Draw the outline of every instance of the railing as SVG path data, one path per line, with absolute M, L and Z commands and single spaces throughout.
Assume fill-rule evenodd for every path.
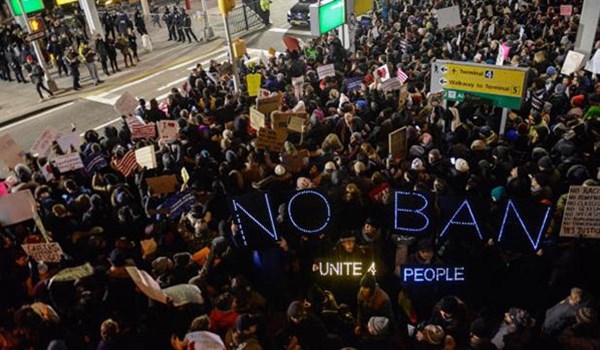
M 229 12 L 228 17 L 228 21 L 231 34 L 234 34 L 246 31 L 252 28 L 262 26 L 264 25 L 264 21 L 262 17 L 262 12 L 260 9 L 259 1 L 255 0 L 249 0 L 242 3 L 242 4 Z

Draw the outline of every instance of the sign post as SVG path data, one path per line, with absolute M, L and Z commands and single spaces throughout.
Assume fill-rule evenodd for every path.
M 345 22 L 346 17 L 344 0 L 328 0 L 309 5 L 311 33 L 314 36 L 319 36 L 343 25 Z
M 44 72 L 45 79 L 48 84 L 50 91 L 54 92 L 58 89 L 56 84 L 48 73 L 46 63 L 43 56 L 41 48 L 38 41 L 34 40 L 32 42 L 36 56 L 37 56 L 37 60 Z M 40 9 L 37 7 L 33 7 L 35 1 L 27 1 L 30 7 L 28 8 L 24 6 L 24 0 L 16 0 L 18 7 L 20 13 L 23 18 L 27 28 L 29 34 L 34 34 L 34 30 L 31 26 L 31 24 L 27 16 L 27 12 L 32 12 Z M 14 8 L 15 14 L 16 15 L 19 13 Z M 43 3 L 40 8 L 43 9 Z
M 466 99 L 478 99 L 480 103 L 488 104 L 498 107 L 504 108 L 502 121 L 500 127 L 499 134 L 504 134 L 506 118 L 509 109 L 520 109 L 526 85 L 527 69 L 511 67 L 442 60 L 438 60 L 432 66 L 431 79 L 431 93 L 443 91 L 445 100 L 462 102 Z

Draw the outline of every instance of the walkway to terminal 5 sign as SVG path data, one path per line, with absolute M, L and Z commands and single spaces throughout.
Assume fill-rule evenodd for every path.
M 320 36 L 338 27 L 342 26 L 345 22 L 345 7 L 344 0 L 329 0 L 314 4 L 309 6 L 311 22 L 311 34 L 314 36 Z
M 488 104 L 498 107 L 516 109 L 520 108 L 525 89 L 527 70 L 522 68 L 509 67 L 442 60 L 438 60 L 432 64 L 431 81 L 431 92 L 445 91 L 445 99 L 452 101 L 460 101 L 469 100 L 483 104 Z

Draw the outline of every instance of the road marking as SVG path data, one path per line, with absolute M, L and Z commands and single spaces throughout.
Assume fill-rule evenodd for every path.
M 0 127 L 0 131 L 2 131 L 19 125 L 39 118 L 49 114 L 66 108 L 71 106 L 75 103 L 73 102 L 69 102 L 69 103 L 56 107 L 41 113 L 33 116 L 5 126 L 1 128 Z
M 138 84 L 156 77 L 157 76 L 163 73 L 165 71 L 159 71 L 143 78 L 139 79 L 123 85 L 121 85 L 113 89 L 108 91 L 105 96 L 113 92 L 115 92 Z
M 267 31 L 272 32 L 274 32 L 279 33 L 297 35 L 306 36 L 312 36 L 311 32 L 308 30 L 296 30 L 288 28 L 280 28 L 274 27 L 276 28 L 271 28 Z
M 156 89 L 157 91 L 161 91 L 167 89 L 169 89 L 187 80 L 187 76 L 182 78 L 178 79 L 164 85 L 163 85 Z M 199 63 L 204 67 L 207 67 L 210 63 L 211 60 L 219 60 L 220 59 L 227 57 L 227 53 L 225 53 L 218 56 L 214 57 L 210 60 L 206 60 Z M 191 70 L 195 68 L 196 67 L 195 63 L 194 65 L 187 68 L 187 70 Z
M 109 98 L 104 97 L 99 95 L 93 95 L 85 97 L 85 99 L 96 102 L 109 105 L 114 105 L 116 102 L 120 97 L 120 96 Z
M 208 54 L 192 59 L 176 65 L 167 69 L 167 70 L 171 71 L 176 70 L 189 65 L 200 60 L 204 60 L 208 57 L 212 56 L 219 52 L 226 50 L 226 47 L 223 47 Z M 196 66 L 194 64 L 194 66 L 192 68 Z

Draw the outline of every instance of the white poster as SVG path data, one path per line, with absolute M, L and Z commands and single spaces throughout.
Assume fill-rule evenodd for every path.
M 461 19 L 460 10 L 458 5 L 449 7 L 443 8 L 436 11 L 438 23 L 439 28 L 453 27 L 458 26 L 462 24 Z
M 78 133 L 76 132 L 72 132 L 58 138 L 57 141 L 61 149 L 64 153 L 70 153 L 71 151 L 71 147 L 72 147 L 77 151 L 79 151 L 79 149 L 82 144 L 82 140 Z
M 577 71 L 581 66 L 585 57 L 585 54 L 570 50 L 567 55 L 562 67 L 561 72 L 562 74 L 569 75 Z
M 75 152 L 76 153 L 71 153 L 64 155 L 55 157 L 52 161 L 53 161 L 55 165 L 61 173 L 72 171 L 84 168 L 84 165 L 82 161 L 81 157 L 79 153 Z
M 115 102 L 114 109 L 119 115 L 123 115 L 127 116 L 133 113 L 139 104 L 138 100 L 132 95 L 128 92 L 126 92 Z
M 50 152 L 53 142 L 58 139 L 61 135 L 59 131 L 51 127 L 49 127 L 44 130 L 36 140 L 32 146 L 31 150 L 34 155 L 36 154 L 40 157 L 46 157 Z
M 317 67 L 317 71 L 319 79 L 324 79 L 328 77 L 335 77 L 335 69 L 333 64 L 328 64 L 321 66 Z

